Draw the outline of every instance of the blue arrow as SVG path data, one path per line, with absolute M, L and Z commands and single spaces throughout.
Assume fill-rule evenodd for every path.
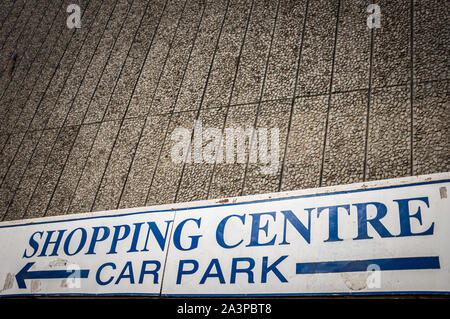
M 46 279 L 71 278 L 88 278 L 89 270 L 58 270 L 36 271 L 28 271 L 34 264 L 34 262 L 30 262 L 25 265 L 16 275 L 16 280 L 20 289 L 26 289 L 25 279 Z
M 367 271 L 370 265 L 377 265 L 381 271 L 390 270 L 407 270 L 430 269 L 440 269 L 439 256 L 432 256 L 430 257 L 417 257 L 395 258 L 374 259 L 368 260 L 357 260 L 335 261 L 320 262 L 300 263 L 296 263 L 296 274 L 332 273 L 345 272 L 356 272 Z

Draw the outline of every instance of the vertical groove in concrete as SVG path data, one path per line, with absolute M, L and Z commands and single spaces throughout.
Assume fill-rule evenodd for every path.
M 219 156 L 222 135 L 217 139 L 209 135 L 212 129 L 217 133 L 221 130 L 226 120 L 227 107 L 221 107 L 221 105 L 228 105 L 233 93 L 236 75 L 240 63 L 240 59 L 247 28 L 253 7 L 252 1 L 245 0 L 231 2 L 223 31 L 206 91 L 202 108 L 197 119 L 198 123 L 192 144 L 191 155 L 194 155 L 191 162 L 186 163 L 178 192 L 177 202 L 199 200 L 207 198 L 209 185 L 214 169 L 215 156 Z M 202 150 L 198 149 L 200 138 L 202 142 Z M 197 192 L 191 192 L 194 188 Z
M 195 115 L 194 121 L 198 121 L 205 97 L 207 91 L 208 85 L 213 68 L 215 60 L 222 34 L 226 19 L 229 11 L 230 3 L 233 0 L 228 0 L 223 18 L 220 29 L 215 46 L 210 65 L 204 86 L 202 92 L 199 105 Z M 174 197 L 173 202 L 176 202 L 179 192 L 183 178 L 183 176 L 186 166 L 188 154 L 191 152 L 191 147 L 194 136 L 194 128 L 191 134 L 190 143 L 187 152 L 185 161 L 183 163 L 182 169 L 180 175 L 178 179 L 178 183 L 176 191 Z
M 340 12 L 341 4 L 341 0 L 338 0 L 338 8 L 336 18 L 335 35 L 333 51 L 333 54 L 331 70 L 330 80 L 328 92 L 328 99 L 327 114 L 325 123 L 325 127 L 323 145 L 320 174 L 319 175 L 319 187 L 323 186 L 322 185 L 324 167 L 325 159 L 325 152 L 327 139 L 327 135 L 329 122 L 329 117 L 331 101 L 331 94 L 333 91 L 333 80 L 335 65 L 336 54 L 336 50 L 338 34 Z
M 128 186 L 127 191 L 128 195 L 132 193 L 131 188 L 126 184 L 134 162 L 137 150 L 141 142 L 143 145 L 141 149 L 144 152 L 147 142 L 142 140 L 147 123 L 151 125 L 151 121 L 157 119 L 157 117 L 151 117 L 151 113 L 156 105 L 164 109 L 171 110 L 171 113 L 167 119 L 167 125 L 162 125 L 168 129 L 164 132 L 164 137 L 163 142 L 167 138 L 168 130 L 172 117 L 172 111 L 176 104 L 186 71 L 204 14 L 206 6 L 200 2 L 193 1 L 185 4 L 188 6 L 183 9 L 175 31 L 160 74 L 145 117 L 144 124 L 140 131 L 137 143 L 128 168 L 128 173 L 123 184 L 119 198 L 118 207 L 126 187 Z M 151 187 L 156 169 L 162 151 L 161 147 L 155 161 L 152 160 L 150 182 L 148 189 Z M 178 63 L 184 65 L 182 74 L 173 72 L 174 68 Z M 194 25 L 195 31 L 193 34 L 187 34 L 188 26 Z M 200 17 L 196 16 L 193 12 L 198 12 L 198 9 L 202 9 Z M 167 97 L 174 97 L 176 101 L 172 103 L 172 99 Z M 149 173 L 141 173 L 146 177 Z M 147 152 L 153 153 L 154 152 L 147 149 Z M 162 135 L 156 133 L 158 137 Z M 187 55 L 187 60 L 184 59 Z M 140 190 L 142 188 L 136 187 Z
M 282 0 L 279 0 L 277 5 L 275 18 L 274 23 L 271 40 L 269 46 L 266 63 L 264 71 L 259 99 L 257 106 L 255 118 L 253 125 L 253 128 L 255 128 L 257 123 L 258 115 L 260 108 L 261 102 L 263 98 L 263 94 L 264 92 L 266 79 L 269 66 L 269 62 L 271 57 L 273 43 L 277 26 L 277 21 L 280 8 L 280 4 Z M 249 156 L 246 161 L 242 179 L 242 183 L 239 194 L 242 195 L 244 191 L 246 179 L 248 168 Z M 252 148 L 252 142 L 254 139 L 254 132 L 253 130 L 249 142 L 249 150 L 253 149 Z
M 128 101 L 121 121 L 112 147 L 107 159 L 104 171 L 95 195 L 91 209 L 91 211 L 94 209 L 99 191 L 100 191 L 106 173 L 109 167 L 110 161 L 115 147 L 119 138 L 120 133 L 125 120 L 126 115 L 134 92 L 135 91 L 138 80 L 134 82 L 135 83 Z M 162 75 L 164 71 L 167 60 L 171 52 L 172 45 L 176 35 L 185 9 L 187 4 L 187 0 L 184 3 L 171 39 L 168 48 L 167 52 L 158 81 L 156 85 L 155 92 L 159 85 Z M 105 196 L 105 197 L 108 202 L 101 206 L 99 207 L 106 209 L 111 209 L 116 207 L 119 203 L 119 199 L 117 199 L 117 203 L 111 202 L 115 196 Z M 129 138 L 128 142 L 135 140 L 135 147 L 131 147 L 131 149 L 123 151 L 123 153 L 129 153 L 137 148 L 137 138 L 139 137 L 141 130 L 139 126 L 136 134 L 135 139 Z M 114 170 L 114 166 L 113 169 L 112 175 L 117 174 L 118 169 Z M 139 79 L 142 70 L 143 64 L 139 72 L 138 79 Z M 144 127 L 145 122 L 142 122 L 141 127 Z M 115 184 L 119 184 L 116 182 L 111 186 L 114 188 Z M 110 192 L 114 192 L 114 189 L 111 189 L 110 188 Z M 142 22 L 142 19 L 138 28 L 139 29 Z M 121 178 L 125 180 L 125 175 Z M 119 162 L 125 162 L 123 159 Z M 109 202 L 111 203 L 108 208 L 108 203 Z M 148 7 L 147 5 L 146 9 L 147 11 Z
M 105 71 L 109 63 L 115 47 L 125 24 L 132 6 L 132 3 L 126 6 L 126 12 L 123 19 L 120 24 L 118 32 L 114 40 L 108 55 L 100 76 L 96 82 L 95 88 L 91 95 L 91 99 L 89 99 L 87 108 L 83 113 L 82 118 L 80 124 L 84 122 L 87 115 L 89 111 L 91 104 L 96 93 Z M 101 124 L 99 124 L 96 131 L 93 139 L 86 156 L 80 173 L 77 179 L 76 185 L 70 199 L 69 204 L 67 208 L 66 214 L 72 210 L 73 211 L 74 209 L 72 205 L 77 195 L 77 192 L 85 171 L 88 162 L 91 158 L 91 153 L 93 149 L 98 136 L 101 131 Z
M 229 105 L 230 107 L 232 101 L 237 78 L 240 68 L 242 55 L 244 50 L 245 42 L 246 41 L 250 23 L 255 3 L 254 4 L 254 0 L 252 0 L 244 33 L 239 51 L 238 57 L 236 65 L 236 69 L 234 75 L 227 105 L 226 111 L 225 111 L 223 123 L 221 129 L 221 135 L 216 150 L 216 154 L 214 162 L 212 166 L 210 177 L 207 185 L 206 194 L 204 199 L 208 199 L 209 197 L 212 182 L 215 170 L 219 155 L 219 152 L 221 152 L 220 146 L 223 142 L 223 138 L 225 127 L 227 120 L 229 109 Z
M 123 203 L 124 207 L 128 206 L 127 201 L 123 201 L 124 195 L 126 199 L 135 197 L 134 193 L 141 193 L 132 200 L 133 205 L 144 205 L 148 200 L 149 192 L 152 185 L 168 132 L 174 111 L 192 54 L 203 18 L 205 13 L 206 4 L 203 4 L 201 14 L 192 40 L 192 44 L 187 43 L 185 48 L 188 52 L 186 61 L 184 65 L 181 77 L 177 78 L 179 84 L 171 87 L 168 92 L 174 96 L 174 100 L 162 102 L 169 104 L 162 107 L 169 109 L 169 113 L 166 118 L 158 116 L 151 117 L 152 108 L 154 101 L 154 96 L 152 99 L 152 105 L 149 105 L 145 118 L 144 124 L 139 135 L 137 143 L 129 165 L 128 173 L 125 179 L 119 198 L 117 208 Z M 151 159 L 147 159 L 147 161 L 152 161 L 152 169 L 147 169 L 151 174 L 149 177 L 148 172 L 139 172 L 139 168 L 145 168 L 144 161 L 145 155 L 141 154 L 150 154 L 155 156 Z M 152 147 L 148 140 L 163 136 L 160 142 L 160 147 L 156 147 L 156 152 L 151 151 Z M 148 125 L 152 127 L 154 123 L 158 123 L 157 127 L 162 127 L 166 131 L 147 129 Z M 150 178 L 141 179 L 141 176 Z M 157 95 L 157 89 L 153 94 Z M 142 196 L 145 192 L 145 198 Z M 148 182 L 148 186 L 144 183 Z M 161 123 L 160 118 L 163 118 Z M 141 186 L 146 185 L 146 187 Z
M 282 156 L 280 176 L 277 192 L 281 191 L 283 177 L 284 173 L 284 169 L 286 162 L 286 155 L 289 142 L 289 137 L 292 124 L 293 115 L 294 111 L 295 98 L 297 94 L 298 85 L 298 81 L 302 59 L 302 54 L 305 35 L 306 25 L 308 16 L 309 0 L 307 0 L 305 8 L 304 20 L 303 24 L 303 28 L 300 41 L 300 46 L 298 56 L 297 68 L 296 72 L 294 88 L 289 117 L 289 120 L 287 126 L 287 131 L 284 152 Z
M 170 146 L 172 143 L 168 141 L 169 132 L 178 127 L 182 127 L 188 130 L 192 129 L 193 123 L 196 115 L 193 109 L 194 105 L 200 106 L 202 93 L 204 89 L 206 79 L 211 68 L 211 57 L 215 51 L 221 28 L 216 25 L 223 25 L 226 13 L 226 8 L 225 1 L 221 1 L 215 6 L 213 2 L 206 3 L 205 10 L 202 14 L 198 31 L 196 33 L 194 43 L 189 54 L 188 62 L 183 70 L 182 78 L 168 122 L 151 178 L 151 181 L 146 193 L 145 204 L 168 202 L 173 202 L 174 198 L 179 186 L 179 180 L 182 167 L 182 163 L 172 163 L 170 153 Z M 174 115 L 177 109 L 188 111 Z M 210 62 L 205 64 L 205 60 Z
M 85 82 L 85 79 L 88 73 L 98 49 L 102 41 L 101 41 L 105 33 L 110 22 L 117 4 L 118 0 L 116 0 L 110 12 L 110 14 L 104 9 L 108 18 L 104 25 L 103 29 L 99 38 L 94 48 L 91 56 L 84 72 L 74 95 L 70 97 L 68 102 L 69 106 L 64 118 L 62 125 L 63 127 L 65 125 L 69 117 L 69 115 L 74 105 L 74 103 L 79 96 L 80 90 Z M 57 191 L 58 186 L 65 187 L 60 185 L 61 180 L 63 177 L 69 162 L 70 157 L 82 130 L 81 124 L 80 126 L 76 127 L 76 132 L 73 141 L 70 145 L 66 154 L 65 159 L 52 191 L 46 207 L 44 212 L 44 216 L 46 216 L 49 210 L 53 211 L 59 207 L 63 206 L 62 199 L 57 200 L 60 204 L 52 206 L 52 202 Z M 65 193 L 66 197 L 70 197 L 71 192 L 68 188 Z M 61 208 L 61 212 L 65 209 Z
M 57 130 L 57 134 L 55 142 L 52 147 L 45 160 L 44 165 L 24 213 L 24 216 L 31 217 L 38 217 L 43 210 L 45 216 L 48 198 L 44 198 L 49 194 L 42 194 L 43 192 L 47 193 L 48 192 L 47 188 L 52 188 L 50 183 L 54 180 L 58 180 L 54 176 L 64 164 L 64 151 L 65 145 L 70 145 L 75 141 L 76 135 L 76 130 L 72 127 L 64 127 L 64 125 Z M 74 68 L 77 63 L 82 52 L 87 39 L 91 32 L 93 26 L 102 8 L 103 0 L 97 7 L 93 20 L 89 22 L 86 33 L 78 50 L 76 50 L 76 54 L 74 59 L 67 74 L 64 78 L 62 87 L 56 98 L 50 113 L 43 116 L 44 128 L 46 128 L 50 119 L 52 113 L 54 113 L 62 94 L 66 88 L 66 84 L 70 77 L 74 72 Z M 57 145 L 58 142 L 62 144 L 58 149 Z M 39 190 L 38 195 L 34 197 L 37 190 Z M 29 213 L 30 205 L 33 212 Z M 53 154 L 54 160 L 50 159 Z M 39 183 L 43 180 L 42 185 Z M 50 169 L 46 167 L 50 165 Z M 57 155 L 54 155 L 54 150 Z M 32 202 L 34 199 L 34 206 Z
M 41 75 L 44 68 L 43 64 L 39 70 L 39 76 L 37 77 L 32 85 L 30 92 L 27 96 L 26 98 L 25 105 L 23 105 L 20 109 L 20 113 L 18 118 L 20 118 L 29 101 L 31 96 L 34 91 L 35 86 L 36 87 L 38 79 Z M 11 166 L 16 158 L 17 155 L 21 145 L 22 145 L 22 140 L 19 144 L 18 148 L 16 150 L 12 160 L 7 170 L 8 171 L 10 166 Z M 58 41 L 60 37 L 63 33 L 59 31 L 59 34 L 56 39 L 56 40 L 53 45 L 54 46 Z M 45 61 L 45 65 L 47 65 L 48 60 L 49 62 L 50 54 Z M 16 127 L 17 123 L 18 122 L 14 122 L 14 127 Z M 3 179 L 1 183 L 0 184 L 0 188 L 3 184 Z M 57 72 L 56 71 L 56 67 L 54 71 L 53 73 Z M 36 106 L 35 111 L 37 111 L 37 107 Z M 33 112 L 34 115 L 37 112 Z M 24 131 L 28 132 L 28 129 Z M 65 46 L 67 47 L 69 43 Z M 62 54 L 61 59 L 63 56 Z
M 373 61 L 374 39 L 374 31 L 372 28 L 370 35 L 370 41 L 371 45 L 370 52 L 369 69 L 367 97 L 367 104 L 366 121 L 366 125 L 365 142 L 364 149 L 363 176 L 363 181 L 366 181 L 367 165 L 368 140 L 369 133 L 370 117 L 370 108 L 372 89 L 372 73 Z

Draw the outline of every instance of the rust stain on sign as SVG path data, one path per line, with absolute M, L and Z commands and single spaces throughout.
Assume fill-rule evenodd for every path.
M 342 273 L 341 276 L 346 286 L 351 290 L 355 291 L 365 289 L 367 285 L 367 279 L 370 274 L 370 272 L 362 272 L 360 273 L 350 272 L 348 273 Z

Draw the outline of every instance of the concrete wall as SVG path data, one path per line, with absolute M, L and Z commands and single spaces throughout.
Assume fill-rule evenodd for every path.
M 0 3 L 0 151 L 0 220 L 9 220 L 289 190 L 450 171 L 450 138 L 449 71 L 450 33 L 448 21 L 449 3 L 441 0 L 377 1 L 381 9 L 381 28 L 368 29 L 366 7 L 373 1 L 341 0 L 330 1 L 244 0 L 127 0 L 5 0 Z M 221 129 L 242 127 L 275 128 L 279 131 L 279 164 L 274 174 L 263 174 L 259 163 L 175 163 L 170 156 L 173 148 L 172 132 L 180 127 L 192 130 L 195 120 L 201 120 L 203 126 Z M 68 29 L 66 6 L 77 2 L 82 8 L 81 29 Z

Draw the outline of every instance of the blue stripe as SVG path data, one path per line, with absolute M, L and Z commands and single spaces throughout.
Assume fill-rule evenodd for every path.
M 21 276 L 25 279 L 41 279 L 47 278 L 47 279 L 70 278 L 88 278 L 89 270 L 73 270 L 69 271 L 65 270 L 46 270 L 42 271 L 35 271 L 27 272 Z
M 396 258 L 375 259 L 363 260 L 332 261 L 324 262 L 302 263 L 296 263 L 296 274 L 332 273 L 341 272 L 350 272 L 367 271 L 370 265 L 377 265 L 382 270 L 400 270 L 423 269 L 440 269 L 439 257 L 435 256 L 431 257 L 418 257 Z

